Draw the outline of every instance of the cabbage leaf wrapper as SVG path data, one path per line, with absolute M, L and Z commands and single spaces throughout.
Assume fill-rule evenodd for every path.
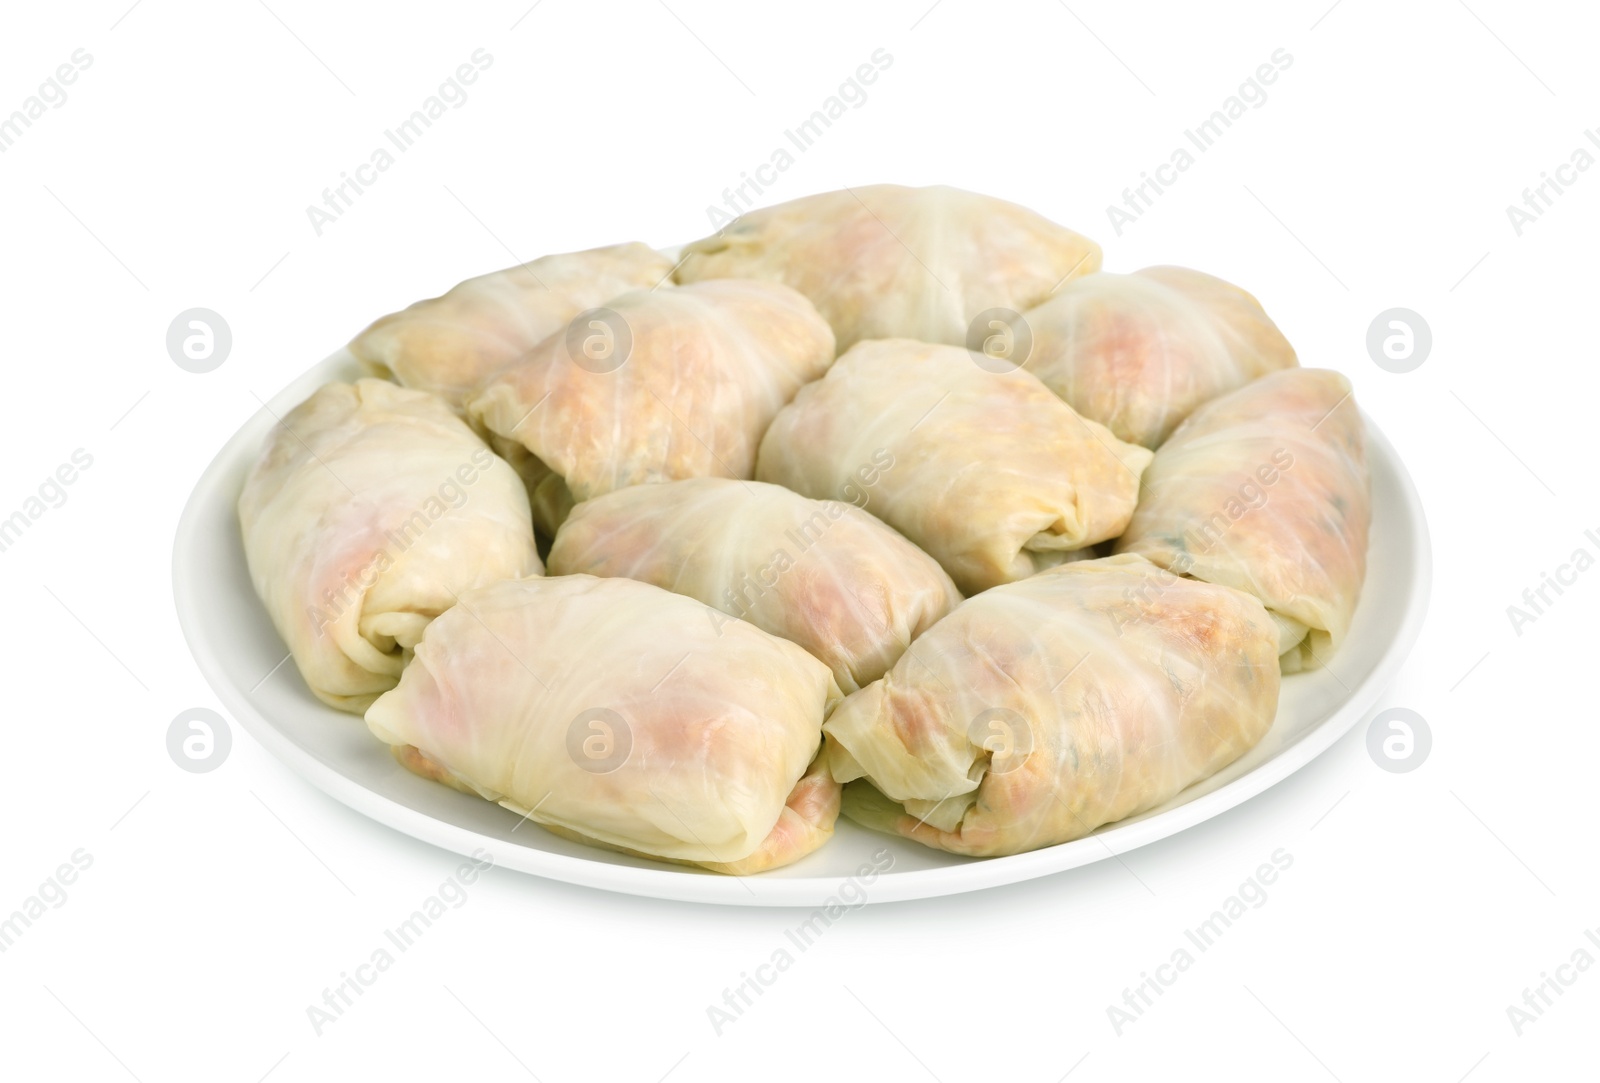
M 1283 673 L 1319 667 L 1345 639 L 1365 578 L 1371 507 L 1364 424 L 1347 379 L 1333 371 L 1295 368 L 1268 375 L 1195 411 L 1162 446 L 1145 475 L 1145 494 L 1116 551 L 1137 553 L 1179 574 L 1240 589 L 1260 598 L 1279 624 Z
M 1096 243 L 1029 210 L 1003 200 L 943 186 L 874 185 L 809 196 L 744 214 L 717 234 L 688 245 L 675 275 L 681 283 L 732 277 L 781 281 L 809 297 L 834 329 L 841 352 L 863 339 L 908 338 L 947 344 L 967 344 L 971 326 L 983 313 L 1001 309 L 1013 314 L 1037 305 L 1071 277 L 1099 269 L 1102 252 Z
M 801 646 L 830 667 L 841 689 L 848 693 L 881 676 L 910 642 L 962 600 L 960 594 L 936 561 L 874 516 L 843 500 L 813 501 L 779 486 L 759 482 L 701 478 L 621 489 L 577 506 L 558 532 L 548 557 L 551 575 L 578 573 L 632 578 L 692 597 L 732 619 L 737 617 Z
M 630 579 L 568 575 L 507 581 L 462 594 L 460 603 L 433 621 L 396 687 L 367 710 L 367 725 L 412 770 L 501 804 L 563 836 L 724 872 L 751 873 L 796 861 L 830 838 L 838 808 L 838 786 L 813 761 L 818 753 L 822 720 L 841 695 L 826 666 L 793 644 L 736 619 L 714 626 L 703 603 Z
M 536 526 L 551 536 L 574 504 L 631 485 L 705 476 L 751 478 L 759 442 L 774 416 L 804 384 L 824 374 L 834 359 L 833 333 L 805 297 L 776 283 L 727 280 L 686 287 L 624 293 L 585 325 L 547 339 L 493 379 L 468 405 L 468 416 L 491 433 L 491 444 L 512 462 L 530 485 Z
M 1236 590 L 1177 577 L 1135 555 L 1070 563 L 970 598 L 916 641 L 884 678 L 847 698 L 824 725 L 829 770 L 845 787 L 844 814 L 865 825 L 968 857 L 1012 854 L 1074 840 L 1101 826 L 1153 808 L 1238 758 L 1267 732 L 1275 715 L 1280 683 L 1274 624 L 1257 599 Z
M 393 687 L 430 619 L 454 604 L 459 593 L 500 579 L 541 574 L 525 490 L 518 476 L 437 397 L 375 379 L 325 385 L 285 416 L 271 431 L 243 487 L 238 506 L 245 552 L 253 584 L 311 691 L 331 706 L 361 714 L 377 695 Z
M 1023 314 L 1031 347 L 1024 366 L 1084 416 L 1103 424 L 1120 439 L 1155 450 L 1196 407 L 1268 373 L 1297 365 L 1296 353 L 1253 295 L 1223 280 L 1187 268 L 1158 266 L 1127 274 L 1098 273 L 1068 281 L 1050 300 Z
M 804 388 L 776 418 L 762 442 L 756 476 L 817 499 L 847 499 L 859 491 L 866 508 L 937 559 L 965 595 L 1022 578 L 1070 559 L 1068 554 L 1120 535 L 1133 513 L 1141 475 L 1152 455 L 1147 449 L 1119 441 L 1098 423 L 1083 418 L 1032 375 L 1015 367 L 993 372 L 965 348 L 901 340 L 862 341 L 839 358 L 824 378 Z
M 491 377 L 548 336 L 564 330 L 576 316 L 630 290 L 655 287 L 671 274 L 672 261 L 644 244 L 636 242 L 551 256 L 462 281 L 439 297 L 423 300 L 377 320 L 352 340 L 348 347 L 367 373 L 439 395 L 458 410 Z

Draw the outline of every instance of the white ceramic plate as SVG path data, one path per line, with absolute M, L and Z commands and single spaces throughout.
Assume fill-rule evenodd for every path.
M 1368 422 L 1374 506 L 1368 578 L 1348 639 L 1327 669 L 1285 678 L 1276 723 L 1245 757 L 1153 810 L 1103 828 L 1088 838 L 1024 854 L 983 860 L 958 857 L 871 832 L 841 818 L 834 840 L 799 863 L 755 877 L 730 877 L 619 855 L 559 839 L 501 807 L 424 780 L 401 768 L 357 716 L 336 711 L 315 699 L 285 656 L 286 650 L 249 584 L 235 507 L 244 479 L 274 421 L 327 381 L 355 378 L 359 368 L 342 350 L 293 382 L 231 438 L 198 481 L 178 525 L 173 558 L 174 593 L 181 627 L 205 677 L 236 720 L 285 763 L 344 804 L 409 835 L 464 855 L 483 848 L 499 865 L 562 881 L 646 896 L 725 904 L 815 907 L 828 899 L 876 852 L 887 847 L 894 864 L 865 891 L 870 902 L 894 901 L 957 893 L 1039 877 L 1104 859 L 1189 828 L 1260 793 L 1308 763 L 1363 718 L 1409 652 L 1422 622 L 1430 590 L 1430 549 L 1424 514 L 1411 481 L 1388 441 Z

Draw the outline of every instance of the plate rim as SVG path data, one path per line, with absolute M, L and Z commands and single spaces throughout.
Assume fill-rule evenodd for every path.
M 195 482 L 175 527 L 171 568 L 174 603 L 182 635 L 204 679 L 238 723 L 280 762 L 335 800 L 381 824 L 463 857 L 487 849 L 498 866 L 561 882 L 636 896 L 719 905 L 814 908 L 835 896 L 847 876 L 731 877 L 685 869 L 637 867 L 521 846 L 506 849 L 502 839 L 437 818 L 380 793 L 329 766 L 281 731 L 230 678 L 203 633 L 200 562 L 187 558 L 201 529 L 202 514 L 240 456 L 256 449 L 242 446 L 260 409 L 247 418 L 215 454 Z M 1406 465 L 1381 429 L 1362 411 L 1369 446 L 1378 445 L 1399 484 L 1401 503 L 1414 535 L 1403 618 L 1380 659 L 1326 718 L 1271 758 L 1225 785 L 1154 816 L 1107 826 L 1083 838 L 1023 853 L 931 868 L 878 873 L 860 905 L 908 901 L 1000 887 L 1082 867 L 1176 835 L 1259 796 L 1312 762 L 1354 727 L 1393 680 L 1416 643 L 1431 599 L 1432 545 L 1424 507 Z M 262 409 L 273 410 L 310 380 L 354 359 L 343 347 L 286 384 Z

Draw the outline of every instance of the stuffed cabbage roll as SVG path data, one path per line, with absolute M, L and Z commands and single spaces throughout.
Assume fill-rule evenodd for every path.
M 797 644 L 829 666 L 840 688 L 849 693 L 882 675 L 910 641 L 961 601 L 958 591 L 936 561 L 872 515 L 842 500 L 810 500 L 777 485 L 717 478 L 698 478 L 619 490 L 578 505 L 557 534 L 548 561 L 551 575 L 583 573 L 641 580 L 693 598 L 726 615 L 713 623 L 739 618 Z
M 458 409 L 491 377 L 548 336 L 565 329 L 576 316 L 632 289 L 654 287 L 670 275 L 672 261 L 638 242 L 545 257 L 524 264 L 463 281 L 439 297 L 421 301 L 376 321 L 352 341 L 348 348 L 369 373 L 435 393 Z
M 1297 365 L 1296 353 L 1253 296 L 1221 279 L 1181 267 L 1152 267 L 1130 274 L 1097 273 L 1067 282 L 1050 300 L 1023 314 L 1032 345 L 1024 366 L 1083 415 L 1107 426 L 1120 439 L 1155 449 L 1193 409 L 1266 373 Z
M 1031 374 L 1015 368 L 998 373 L 981 366 L 966 348 L 899 340 L 861 342 L 841 356 L 825 378 L 804 388 L 774 421 L 761 444 L 756 476 L 818 499 L 849 499 L 852 491 L 863 493 L 863 506 L 936 558 L 963 592 L 969 595 L 1061 563 L 1070 552 L 1119 535 L 1132 515 L 1149 450 L 1119 441 L 1099 424 L 1082 418 Z
M 1269 375 L 1197 409 L 1162 446 L 1146 474 L 1146 494 L 1116 549 L 1137 553 L 1177 573 L 1241 589 L 1260 599 L 1279 623 L 1283 672 L 1289 673 L 1319 665 L 1344 639 L 1364 581 L 1371 508 L 1363 422 L 1345 376 L 1327 370 L 1291 369 Z
M 918 188 L 877 185 L 815 195 L 745 214 L 718 233 L 688 245 L 675 275 L 680 283 L 727 277 L 768 279 L 786 283 L 809 297 L 833 327 L 841 352 L 862 339 L 909 338 L 938 343 L 967 344 L 970 324 L 991 308 L 1020 312 L 1041 302 L 1066 279 L 1098 270 L 1102 258 L 1098 244 L 1014 203 L 942 186 Z
M 795 861 L 830 838 L 838 807 L 838 787 L 813 761 L 818 754 L 821 722 L 840 694 L 826 667 L 797 646 L 738 620 L 715 627 L 702 603 L 641 582 L 570 575 L 507 581 L 470 592 L 430 625 L 398 685 L 367 710 L 367 726 L 412 770 L 500 803 L 566 837 L 727 872 L 754 872 Z
M 310 689 L 329 705 L 360 714 L 381 692 L 393 687 L 429 620 L 453 604 L 458 593 L 499 579 L 541 574 L 525 492 L 519 478 L 439 398 L 374 379 L 353 383 L 329 383 L 283 417 L 272 432 L 245 483 L 238 506 L 247 561 L 254 586 Z
M 1011 854 L 1076 839 L 1106 824 L 1154 807 L 1236 759 L 1265 735 L 1275 715 L 1279 689 L 1275 626 L 1257 599 L 1236 590 L 1176 577 L 1137 556 L 1121 556 L 1068 564 L 971 598 L 922 636 L 884 678 L 848 698 L 824 724 L 829 771 L 846 786 L 843 813 L 865 825 L 969 857 Z
M 535 523 L 551 535 L 574 503 L 631 485 L 700 476 L 751 478 L 758 441 L 776 413 L 804 384 L 822 375 L 833 361 L 833 335 L 805 297 L 777 283 L 726 280 L 661 291 L 635 291 L 618 298 L 582 332 L 552 336 L 494 379 L 469 404 L 468 413 L 498 438 L 497 448 L 527 452 L 513 460 L 533 488 Z

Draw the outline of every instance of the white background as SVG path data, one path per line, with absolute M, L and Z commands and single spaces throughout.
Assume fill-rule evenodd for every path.
M 1600 126 L 1594 18 L 1577 5 L 1438 0 L 1205 5 L 1034 0 L 792 4 L 505 2 L 434 6 L 119 0 L 12 10 L 0 41 L 0 116 L 17 106 L 79 47 L 94 63 L 0 158 L 0 312 L 4 370 L 0 518 L 18 508 L 77 447 L 94 463 L 1 559 L 6 699 L 0 913 L 19 905 L 80 847 L 94 863 L 0 959 L 0 1072 L 9 1077 L 168 1080 L 474 1077 L 603 1080 L 1180 1078 L 1486 1080 L 1593 1077 L 1600 968 L 1587 972 L 1519 1037 L 1506 1009 L 1583 946 L 1600 919 L 1594 836 L 1597 749 L 1594 622 L 1600 571 L 1589 571 L 1519 636 L 1505 610 L 1600 530 L 1592 466 L 1600 169 L 1585 174 L 1518 237 L 1505 212 Z M 719 1037 L 705 1008 L 771 955 L 799 914 L 628 899 L 494 870 L 321 1037 L 305 1012 L 445 879 L 459 860 L 350 813 L 290 773 L 239 730 L 220 770 L 191 776 L 167 758 L 164 731 L 180 710 L 218 705 L 183 647 L 170 598 L 169 545 L 185 495 L 217 447 L 272 393 L 380 314 L 517 259 L 629 239 L 672 244 L 710 232 L 706 211 L 880 46 L 894 64 L 762 200 L 873 182 L 948 183 L 1016 200 L 1099 239 L 1112 271 L 1169 261 L 1210 270 L 1255 291 L 1310 365 L 1341 369 L 1408 463 L 1430 514 L 1436 571 L 1432 610 L 1415 654 L 1379 705 L 1415 708 L 1432 724 L 1432 755 L 1410 775 L 1381 772 L 1365 752 L 1364 724 L 1306 770 L 1237 810 L 1123 859 L 999 891 L 853 911 Z M 495 62 L 455 108 L 319 238 L 304 211 L 480 46 Z M 1105 211 L 1279 47 L 1294 61 L 1253 109 L 1119 237 Z M 1279 847 L 1294 865 L 1139 1021 L 1117 1034 L 1106 1013 Z M 196 305 L 222 313 L 235 336 L 227 363 L 206 376 L 179 370 L 163 344 L 172 317 Z M 1432 355 L 1412 374 L 1383 372 L 1364 347 L 1369 322 L 1401 305 L 1432 325 Z

